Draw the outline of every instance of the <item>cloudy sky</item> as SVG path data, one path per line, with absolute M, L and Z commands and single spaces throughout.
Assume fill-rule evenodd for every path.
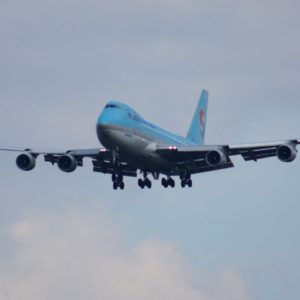
M 95 122 L 105 103 L 111 99 L 123 101 L 132 106 L 146 118 L 180 134 L 185 135 L 202 87 L 210 90 L 207 143 L 238 143 L 300 137 L 300 72 L 299 1 L 273 1 L 131 0 L 120 1 L 36 0 L 1 0 L 0 5 L 0 145 L 45 147 L 52 148 L 96 147 L 98 143 L 95 132 Z M 71 174 L 65 174 L 39 159 L 36 169 L 28 174 L 15 168 L 15 153 L 0 153 L 0 299 L 12 300 L 59 299 L 199 299 L 203 300 L 254 299 L 275 300 L 284 298 L 299 300 L 300 253 L 299 182 L 300 161 L 285 165 L 274 158 L 257 164 L 235 159 L 235 169 L 194 176 L 194 189 L 164 189 L 157 183 L 152 190 L 139 190 L 135 179 L 126 180 L 126 191 L 112 191 L 110 177 L 91 172 L 91 163 L 87 160 L 83 168 Z

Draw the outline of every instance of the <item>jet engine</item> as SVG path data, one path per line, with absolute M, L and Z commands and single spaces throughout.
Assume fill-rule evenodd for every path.
M 291 162 L 296 159 L 297 153 L 296 147 L 291 144 L 286 144 L 278 147 L 277 151 L 277 155 L 278 159 L 284 162 Z
M 74 156 L 68 154 L 60 157 L 57 163 L 59 168 L 61 171 L 69 173 L 75 171 L 75 170 L 77 167 L 77 161 L 74 157 Z
M 228 161 L 227 160 L 226 156 L 222 151 L 218 150 L 211 150 L 213 151 L 209 151 L 206 155 L 206 157 L 205 159 L 207 164 L 211 166 L 216 166 L 224 164 Z
M 30 153 L 23 153 L 19 155 L 16 160 L 17 167 L 24 171 L 28 171 L 33 170 L 36 164 L 36 158 Z

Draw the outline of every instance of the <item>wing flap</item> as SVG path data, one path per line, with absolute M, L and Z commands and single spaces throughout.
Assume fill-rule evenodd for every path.
M 210 166 L 206 165 L 198 168 L 190 173 L 192 173 L 192 174 L 205 172 L 214 171 L 218 170 L 231 168 L 234 167 L 234 164 L 230 161 L 225 164 L 224 164 L 217 166 Z
M 112 161 L 101 160 L 97 159 L 93 159 L 92 164 L 93 162 L 93 170 L 94 172 L 98 172 L 112 174 L 114 173 L 115 169 L 113 164 Z M 118 165 L 118 170 L 121 171 L 124 176 L 136 177 L 137 175 L 137 169 L 125 163 L 120 163 L 119 167 Z
M 254 160 L 255 161 L 259 159 L 276 156 L 277 148 L 272 147 L 272 148 L 255 149 L 253 150 L 251 149 L 243 151 L 243 150 L 239 153 L 243 158 L 246 161 Z

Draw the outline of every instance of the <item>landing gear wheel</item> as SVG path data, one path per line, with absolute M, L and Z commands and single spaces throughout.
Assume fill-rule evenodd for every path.
M 167 182 L 166 178 L 162 178 L 161 183 L 166 189 L 168 185 L 168 180 Z
M 173 189 L 175 186 L 175 181 L 171 178 L 168 179 L 168 183 Z
M 125 186 L 124 182 L 122 180 L 120 183 L 119 181 L 119 186 L 121 190 L 123 190 Z
M 193 180 L 189 179 L 187 181 L 188 188 L 189 186 L 191 189 L 192 185 L 192 181 Z
M 138 186 L 143 189 L 144 189 L 145 185 L 145 183 L 142 179 L 138 179 Z
M 113 189 L 116 190 L 117 190 L 118 186 L 119 186 L 117 182 L 113 182 Z
M 184 188 L 185 188 L 186 184 L 186 182 L 187 181 L 183 180 L 181 182 L 181 187 Z
M 144 182 L 146 186 L 150 189 L 151 189 L 152 185 L 151 181 L 147 178 Z

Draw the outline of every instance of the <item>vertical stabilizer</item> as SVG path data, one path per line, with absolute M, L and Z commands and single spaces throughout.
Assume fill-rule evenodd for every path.
M 204 144 L 207 115 L 208 97 L 208 91 L 204 90 L 203 90 L 200 97 L 197 107 L 195 112 L 188 132 L 187 137 L 188 140 L 197 144 L 202 145 Z

